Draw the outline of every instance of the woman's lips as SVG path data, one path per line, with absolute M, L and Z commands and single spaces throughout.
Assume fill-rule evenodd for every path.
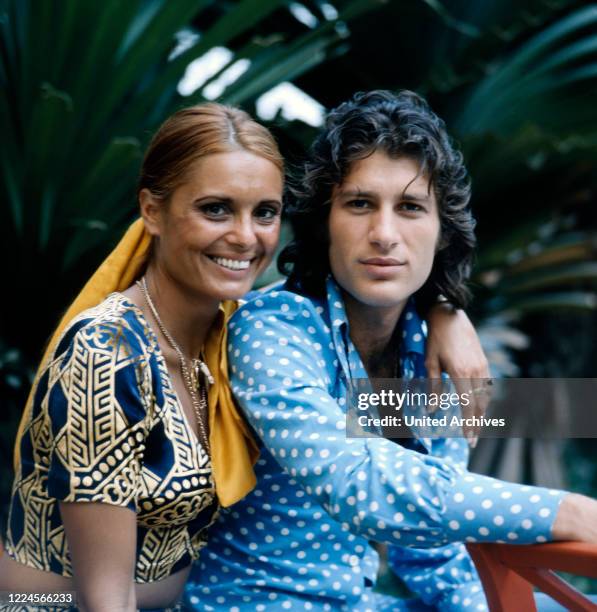
M 257 257 L 251 257 L 245 256 L 241 258 L 237 257 L 233 258 L 211 255 L 207 255 L 208 259 L 218 266 L 219 269 L 235 276 L 243 276 L 249 273 L 249 271 L 253 268 L 252 264 L 257 260 Z

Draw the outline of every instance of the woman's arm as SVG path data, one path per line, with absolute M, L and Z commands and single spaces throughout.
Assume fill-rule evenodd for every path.
M 428 313 L 428 337 L 425 364 L 429 379 L 440 379 L 442 372 L 447 372 L 460 394 L 469 394 L 472 400 L 467 407 L 462 407 L 464 417 L 480 417 L 485 414 L 491 398 L 490 389 L 485 383 L 490 376 L 489 366 L 476 332 L 466 313 L 462 310 L 456 309 L 448 303 L 442 303 L 432 306 Z M 470 427 L 464 429 L 464 434 L 471 446 L 475 448 L 478 437 L 478 428 Z
M 446 303 L 433 305 L 427 314 L 428 328 L 428 337 L 425 363 L 429 378 L 440 378 L 442 371 L 447 372 L 452 379 L 476 379 L 489 378 L 490 374 L 487 359 L 484 353 L 477 334 L 470 320 L 464 311 L 457 309 Z
M 70 551 L 79 608 L 85 612 L 127 612 L 136 610 L 134 575 L 136 551 L 136 515 L 132 510 L 100 503 L 70 503 L 60 502 L 60 510 Z
M 137 532 L 136 501 L 140 488 L 140 477 L 147 431 L 144 376 L 148 375 L 142 350 L 124 323 L 89 323 L 78 330 L 51 373 L 52 384 L 47 392 L 47 414 L 53 438 L 47 480 L 48 495 L 58 501 L 71 559 L 73 574 L 83 609 L 91 611 L 114 610 L 134 610 L 136 606 L 134 583 Z

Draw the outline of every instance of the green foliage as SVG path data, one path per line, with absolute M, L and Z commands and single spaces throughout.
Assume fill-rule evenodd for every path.
M 462 148 L 473 184 L 473 209 L 478 221 L 479 248 L 472 279 L 474 298 L 471 309 L 497 375 L 564 375 L 565 364 L 547 369 L 539 367 L 545 356 L 534 350 L 537 338 L 530 328 L 532 321 L 555 312 L 596 313 L 597 257 L 597 175 L 594 170 L 597 154 L 597 5 L 575 0 L 486 0 L 477 3 L 466 0 L 423 0 L 419 2 L 393 2 L 351 25 L 351 49 L 342 57 L 328 61 L 297 80 L 300 87 L 331 107 L 357 91 L 374 88 L 413 89 L 425 95 Z M 550 334 L 548 315 L 540 335 Z
M 220 99 L 252 109 L 256 97 L 282 81 L 292 80 L 327 106 L 335 105 L 359 89 L 410 87 L 426 95 L 462 145 L 473 182 L 473 206 L 479 219 L 480 249 L 474 277 L 474 313 L 497 374 L 594 375 L 595 348 L 584 347 L 584 366 L 566 369 L 578 336 L 562 331 L 558 317 L 565 316 L 582 332 L 597 306 L 596 172 L 597 140 L 597 5 L 577 0 L 508 0 L 332 1 L 339 15 L 326 18 L 322 1 L 305 0 L 318 22 L 313 28 L 304 28 L 289 18 L 286 0 L 101 0 L 0 0 L 0 252 L 5 262 L 4 299 L 0 301 L 0 386 L 5 421 L 0 432 L 12 432 L 25 395 L 27 378 L 56 319 L 135 214 L 134 187 L 142 153 L 150 134 L 168 114 L 180 107 L 204 100 L 203 91 L 238 60 L 250 60 L 248 70 L 224 90 Z M 194 94 L 183 98 L 176 88 L 188 64 L 216 46 L 227 46 L 233 57 Z M 276 118 L 274 128 L 287 154 L 294 160 L 313 137 L 313 128 Z M 490 469 L 522 480 L 521 461 L 504 461 Z M 541 339 L 567 348 L 560 360 L 547 359 Z M 524 455 L 524 448 L 501 457 Z M 275 279 L 271 268 L 262 282 Z
M 4 533 L 6 522 L 12 482 L 12 452 L 14 444 L 14 433 L 17 429 L 18 419 L 22 409 L 24 398 L 33 379 L 33 371 L 19 350 L 7 347 L 0 338 L 0 398 L 2 398 L 0 416 L 0 533 Z
M 484 11 L 471 11 L 460 17 L 468 23 L 468 30 L 443 39 L 443 50 L 458 49 L 452 63 L 444 59 L 442 73 L 472 75 L 467 83 L 455 81 L 442 95 L 449 93 L 453 101 L 446 111 L 447 123 L 463 147 L 473 182 L 473 205 L 479 218 L 480 247 L 475 273 L 476 313 L 483 332 L 483 322 L 511 325 L 537 315 L 562 310 L 594 311 L 597 307 L 597 279 L 595 194 L 596 178 L 593 168 L 597 157 L 597 108 L 594 103 L 597 88 L 597 4 L 562 2 L 519 2 L 520 12 L 496 2 L 484 3 Z M 423 84 L 433 98 L 436 81 L 435 75 Z M 503 18 L 510 12 L 510 25 Z M 455 10 L 463 3 L 454 2 Z M 477 49 L 481 57 L 472 55 Z M 484 19 L 491 13 L 492 21 Z
M 275 20 L 288 15 L 285 1 L 242 0 L 217 4 L 210 0 L 105 0 L 99 3 L 76 0 L 3 0 L 0 6 L 0 133 L 4 134 L 0 158 L 0 251 L 6 264 L 5 286 L 10 287 L 10 299 L 2 300 L 0 336 L 11 346 L 18 346 L 29 359 L 35 360 L 56 319 L 135 214 L 135 184 L 142 153 L 149 136 L 164 118 L 178 108 L 204 100 L 202 90 L 185 99 L 176 89 L 189 63 L 216 46 L 226 46 L 232 50 L 232 58 L 219 74 L 243 57 L 251 62 L 243 76 L 225 90 L 220 100 L 250 106 L 254 98 L 278 83 L 299 76 L 337 51 L 345 36 L 345 19 L 354 19 L 377 4 L 356 0 L 340 3 L 338 17 L 322 21 L 315 29 L 297 27 L 271 31 Z M 181 32 L 186 32 L 186 46 L 180 47 Z M 27 310 L 32 313 L 25 323 L 23 313 Z
M 595 469 L 594 454 L 594 439 L 578 439 L 576 440 L 571 440 L 566 449 L 564 460 L 569 467 L 568 472 L 569 481 L 571 490 L 581 492 L 594 498 L 597 498 L 597 470 Z M 585 593 L 597 593 L 597 579 L 593 579 L 565 574 L 562 576 L 567 580 L 572 581 L 575 587 Z

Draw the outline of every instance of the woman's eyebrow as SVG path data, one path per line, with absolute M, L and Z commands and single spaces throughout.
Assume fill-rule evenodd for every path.
M 211 202 L 215 202 L 223 204 L 231 205 L 234 203 L 234 199 L 224 195 L 216 194 L 211 194 L 200 197 L 192 201 L 195 204 L 199 204 L 206 201 Z M 258 204 L 267 204 L 276 205 L 281 207 L 283 205 L 282 201 L 278 199 L 264 198 L 265 199 L 259 200 Z
M 216 201 L 224 203 L 231 203 L 232 199 L 228 196 L 215 193 L 213 194 L 209 194 L 195 199 L 193 203 L 200 203 L 207 200 L 212 201 Z

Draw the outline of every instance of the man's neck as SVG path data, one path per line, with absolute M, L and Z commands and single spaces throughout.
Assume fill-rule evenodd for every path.
M 393 377 L 395 373 L 396 354 L 394 333 L 400 316 L 405 304 L 388 308 L 368 306 L 354 300 L 351 296 L 344 294 L 345 307 L 349 324 L 351 340 L 355 346 L 370 377 Z

